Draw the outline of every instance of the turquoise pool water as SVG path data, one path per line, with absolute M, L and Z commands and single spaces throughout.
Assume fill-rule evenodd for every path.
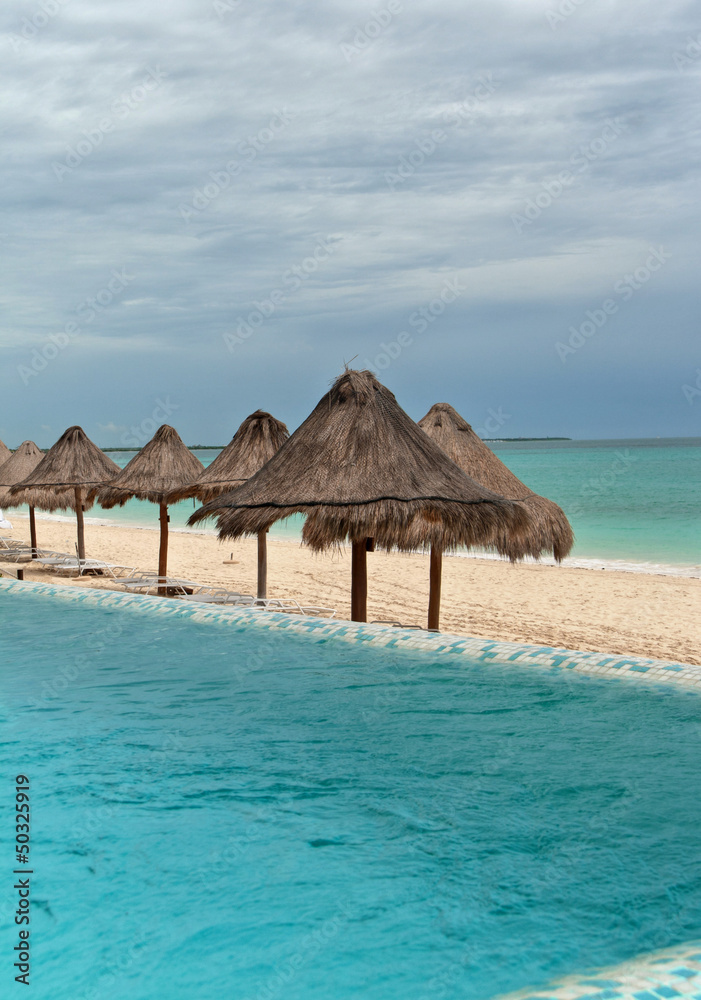
M 5 592 L 0 599 L 2 766 L 8 793 L 18 770 L 30 776 L 33 800 L 33 996 L 55 1000 L 102 998 L 288 1000 L 467 998 L 477 1000 L 698 937 L 701 930 L 700 700 L 684 692 L 441 659 L 335 643 L 312 645 L 301 637 L 227 627 Z M 11 951 L 14 929 L 7 905 L 1 912 L 3 952 Z

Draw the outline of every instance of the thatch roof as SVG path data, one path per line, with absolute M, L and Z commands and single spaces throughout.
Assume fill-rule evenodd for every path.
M 4 464 L 11 455 L 12 453 L 8 447 L 0 440 L 0 465 Z
M 81 502 L 86 509 L 92 502 L 87 495 L 91 488 L 113 477 L 120 471 L 118 466 L 99 450 L 78 425 L 67 429 L 25 480 L 11 488 L 10 493 L 13 503 L 30 503 L 43 509 L 75 509 L 75 488 L 81 488 L 85 491 Z
M 115 477 L 110 477 L 111 481 L 92 493 L 102 507 L 107 508 L 123 505 L 132 497 L 160 504 L 165 501 L 165 497 L 178 486 L 193 481 L 203 470 L 202 463 L 189 451 L 174 428 L 164 423 L 156 432 L 153 437 Z
M 43 454 L 33 441 L 24 441 L 19 447 L 0 467 L 0 508 L 7 508 L 19 506 L 22 502 L 9 496 L 9 487 L 21 482 L 32 472 L 43 458 Z M 38 492 L 35 503 L 30 503 L 31 506 L 39 506 L 41 496 Z M 50 509 L 56 509 L 56 501 L 54 496 Z
M 170 493 L 167 501 L 172 502 L 193 497 L 204 503 L 241 485 L 255 474 L 279 449 L 290 435 L 285 424 L 264 411 L 258 410 L 245 418 L 231 441 L 208 467 L 190 485 L 184 485 Z
M 446 403 L 436 403 L 419 422 L 419 426 L 430 436 L 451 459 L 476 481 L 510 499 L 521 501 L 530 514 L 530 529 L 521 540 L 514 539 L 508 553 L 513 558 L 521 558 L 526 555 L 538 557 L 544 552 L 552 552 L 557 561 L 561 561 L 570 551 L 574 542 L 572 529 L 563 510 L 552 501 L 536 494 L 516 477 L 483 441 L 453 407 Z
M 277 520 L 298 512 L 307 515 L 302 540 L 318 551 L 343 542 L 374 538 L 378 547 L 406 549 L 436 544 L 445 549 L 463 545 L 495 545 L 507 526 L 516 533 L 528 526 L 525 511 L 472 481 L 426 436 L 396 402 L 395 396 L 368 371 L 346 371 L 270 461 L 241 487 L 210 502 L 192 516 L 191 522 L 222 509 L 217 522 L 220 538 L 236 538 L 266 530 Z M 411 528 L 419 518 L 424 529 L 419 541 L 412 536 Z

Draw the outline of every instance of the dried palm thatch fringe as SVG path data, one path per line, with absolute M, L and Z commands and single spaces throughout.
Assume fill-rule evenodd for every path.
M 44 456 L 35 443 L 31 441 L 24 441 L 19 447 L 0 467 L 0 508 L 9 508 L 19 506 L 23 503 L 10 495 L 9 488 L 23 481 L 37 466 Z M 41 506 L 38 502 L 30 503 L 31 506 Z M 50 509 L 55 509 L 55 498 L 51 498 L 54 502 Z
M 551 500 L 537 495 L 520 481 L 481 439 L 453 407 L 446 403 L 436 403 L 419 422 L 419 426 L 437 443 L 447 456 L 476 481 L 510 499 L 519 501 L 528 512 L 530 526 L 526 534 L 511 538 L 505 536 L 501 538 L 500 545 L 513 561 L 528 555 L 537 558 L 545 552 L 552 552 L 558 563 L 568 555 L 574 542 L 572 529 L 563 510 Z
M 12 453 L 8 447 L 0 440 L 0 465 L 4 464 L 11 455 Z
M 231 441 L 208 467 L 191 483 L 174 490 L 166 497 L 169 503 L 193 497 L 205 503 L 243 484 L 268 462 L 290 436 L 286 425 L 265 411 L 258 410 L 245 418 Z
M 17 500 L 11 497 L 9 493 L 9 487 L 23 481 L 37 466 L 43 459 L 43 454 L 33 441 L 24 441 L 14 453 L 0 467 L 0 508 L 5 507 L 21 506 Z M 35 508 L 39 504 L 28 498 L 29 512 L 30 542 L 32 558 L 37 558 L 37 540 Z
M 203 465 L 187 448 L 174 428 L 164 424 L 156 432 L 153 437 L 111 482 L 93 493 L 100 505 L 107 509 L 117 506 L 122 506 L 132 497 L 160 504 L 160 539 L 158 569 L 158 576 L 164 579 L 167 575 L 168 531 L 167 495 L 177 488 L 199 476 L 203 470 Z M 167 588 L 165 584 L 159 586 L 159 594 L 166 596 Z
M 74 510 L 76 514 L 78 558 L 85 559 L 85 548 L 83 512 L 91 506 L 93 501 L 86 497 L 92 487 L 120 472 L 118 466 L 98 449 L 78 425 L 67 429 L 34 469 L 22 482 L 10 488 L 10 496 L 18 503 L 26 503 L 46 509 Z
M 160 504 L 165 502 L 168 494 L 199 476 L 204 468 L 201 462 L 189 451 L 173 427 L 164 424 L 156 432 L 153 437 L 122 470 L 117 469 L 117 475 L 109 477 L 110 481 L 92 492 L 91 497 L 96 498 L 103 508 L 109 509 L 115 506 L 122 506 L 132 497 Z
M 189 524 L 216 513 L 220 539 L 235 538 L 267 530 L 276 521 L 297 512 L 307 516 L 302 540 L 318 552 L 348 540 L 356 544 L 373 537 L 379 548 L 409 550 L 436 544 L 443 549 L 477 545 L 502 551 L 503 538 L 526 533 L 530 526 L 524 509 L 476 483 L 458 468 L 399 406 L 393 394 L 368 371 L 344 371 L 307 419 L 262 469 L 242 486 L 207 503 L 190 518 Z
M 13 504 L 29 503 L 44 510 L 76 510 L 76 488 L 79 492 L 81 504 L 84 510 L 93 504 L 86 494 L 94 487 L 119 473 L 119 467 L 98 449 L 78 425 L 67 429 L 61 437 L 23 481 L 10 488 L 10 494 Z
M 230 443 L 201 475 L 194 482 L 183 488 L 172 492 L 169 496 L 170 501 L 193 497 L 203 502 L 207 502 L 241 485 L 258 471 L 279 449 L 290 435 L 284 424 L 265 411 L 257 410 L 243 421 Z M 267 598 L 267 540 L 265 530 L 258 533 L 258 553 L 257 598 Z M 218 516 L 222 511 L 218 509 L 210 511 L 209 517 Z

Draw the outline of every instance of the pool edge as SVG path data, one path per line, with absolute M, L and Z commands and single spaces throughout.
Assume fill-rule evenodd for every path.
M 663 1000 L 668 997 L 674 1000 L 695 1000 L 701 990 L 701 940 L 691 940 L 659 950 L 639 955 L 615 965 L 568 975 L 539 988 L 528 988 L 496 996 L 491 1000 L 613 1000 Z
M 97 606 L 110 606 L 205 622 L 214 621 L 238 627 L 272 631 L 289 631 L 309 637 L 319 642 L 334 639 L 350 643 L 359 642 L 376 647 L 453 656 L 467 655 L 473 660 L 503 665 L 534 667 L 559 672 L 571 671 L 596 677 L 625 679 L 652 684 L 672 684 L 701 693 L 701 666 L 627 655 L 580 651 L 560 648 L 466 637 L 448 633 L 430 633 L 411 629 L 330 619 L 191 604 L 168 598 L 130 594 L 98 589 L 15 580 L 2 577 L 0 581 L 0 591 L 21 591 Z

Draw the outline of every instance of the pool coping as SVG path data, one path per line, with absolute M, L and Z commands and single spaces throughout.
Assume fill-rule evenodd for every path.
M 306 636 L 316 642 L 325 642 L 334 639 L 349 643 L 363 643 L 373 647 L 412 652 L 420 651 L 442 656 L 467 656 L 474 661 L 588 675 L 603 678 L 616 678 L 652 684 L 671 684 L 701 693 L 701 666 L 626 655 L 579 651 L 569 649 L 466 637 L 448 633 L 430 633 L 413 629 L 350 621 L 192 604 L 170 598 L 129 594 L 93 588 L 84 588 L 14 580 L 2 577 L 0 581 L 0 591 L 23 591 L 95 606 L 104 606 L 190 619 L 197 622 L 218 622 L 241 629 L 251 628 L 272 632 L 286 631 Z
M 665 1000 L 669 998 L 673 1000 L 696 1000 L 701 993 L 701 941 L 693 940 L 658 951 L 640 955 L 616 965 L 566 976 L 538 989 L 524 989 L 499 996 L 493 1000 L 614 1000 Z

